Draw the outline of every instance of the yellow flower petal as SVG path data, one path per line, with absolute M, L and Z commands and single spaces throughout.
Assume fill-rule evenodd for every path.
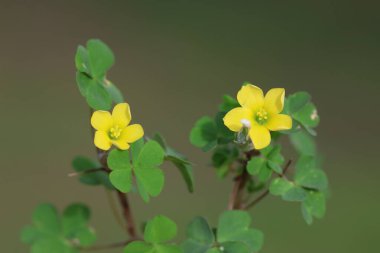
M 96 131 L 94 139 L 94 145 L 100 149 L 105 150 L 105 151 L 110 149 L 112 144 L 111 141 L 108 136 L 106 132 L 102 131 Z
M 128 126 L 124 129 L 122 133 L 121 138 L 122 139 L 128 143 L 132 143 L 143 137 L 144 133 L 144 131 L 141 125 L 139 124 L 134 124 L 129 126 Z
M 242 107 L 246 107 L 252 109 L 256 109 L 263 106 L 264 102 L 264 97 L 263 92 L 259 87 L 249 84 L 248 85 L 242 86 L 237 95 L 237 99 L 239 103 Z
M 108 111 L 95 111 L 92 116 L 91 119 L 91 124 L 96 130 L 107 131 L 112 126 L 113 122 L 111 115 Z
M 114 108 L 112 113 L 112 117 L 115 125 L 116 124 L 118 125 L 122 128 L 126 127 L 130 122 L 131 120 L 130 106 L 126 103 L 118 103 Z
M 252 117 L 252 113 L 248 108 L 238 107 L 237 107 L 228 112 L 223 119 L 225 125 L 232 131 L 237 132 L 241 130 L 243 126 L 242 120 L 247 120 L 251 125 L 252 123 L 251 119 Z
M 117 147 L 122 150 L 126 150 L 129 149 L 130 145 L 127 142 L 127 141 L 121 138 L 117 140 L 113 140 L 112 143 L 113 144 Z
M 270 117 L 266 125 L 267 128 L 272 131 L 285 130 L 291 129 L 292 127 L 292 119 L 290 116 L 283 114 L 275 114 Z
M 262 149 L 266 147 L 270 144 L 271 140 L 271 136 L 269 131 L 266 127 L 261 125 L 256 124 L 252 126 L 249 132 L 249 135 L 254 145 L 254 148 L 257 149 Z
M 264 106 L 267 111 L 271 113 L 280 113 L 283 109 L 284 105 L 285 89 L 281 88 L 276 88 L 269 90 L 266 95 L 264 101 Z

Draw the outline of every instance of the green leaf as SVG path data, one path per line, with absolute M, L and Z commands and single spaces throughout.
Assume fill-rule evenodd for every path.
M 311 169 L 317 169 L 318 167 L 316 158 L 313 156 L 305 155 L 301 155 L 297 161 L 296 166 L 295 164 L 296 172 L 307 171 Z
M 315 217 L 320 219 L 324 217 L 326 210 L 326 200 L 325 195 L 321 192 L 312 191 L 308 191 L 308 192 L 307 196 L 302 205 L 305 210 L 310 214 Z
M 266 182 L 271 178 L 273 171 L 270 167 L 266 165 L 262 167 L 258 175 L 259 182 L 265 183 Z
M 286 201 L 289 201 L 300 202 L 304 200 L 306 198 L 307 194 L 306 190 L 305 190 L 301 187 L 299 187 L 295 185 L 294 184 L 292 188 L 291 188 L 282 195 L 282 199 Z
M 87 75 L 89 74 L 82 73 L 78 71 L 76 74 L 76 79 L 77 85 L 82 96 L 86 97 L 87 96 L 89 87 L 92 86 L 97 85 L 96 81 Z
M 195 146 L 200 148 L 204 151 L 207 151 L 213 148 L 217 143 L 217 127 L 213 119 L 209 117 L 205 116 L 198 120 L 195 124 L 195 125 L 191 131 L 190 136 L 190 142 Z
M 272 194 L 276 196 L 281 196 L 283 195 L 293 187 L 293 183 L 283 178 L 277 178 L 272 181 L 269 189 L 271 194 Z
M 268 161 L 268 163 L 267 163 L 269 168 L 270 168 L 275 172 L 279 174 L 282 174 L 282 167 L 277 163 L 272 161 Z
M 307 188 L 315 189 L 319 190 L 323 190 L 327 189 L 328 183 L 327 177 L 325 173 L 321 170 L 317 169 L 311 169 L 309 170 L 305 170 L 297 171 L 296 175 L 295 176 L 295 181 L 297 184 Z
M 292 114 L 298 111 L 304 107 L 311 99 L 311 97 L 309 93 L 305 92 L 296 92 L 288 97 L 286 100 L 286 102 L 287 114 Z
M 156 133 L 153 137 L 154 140 L 158 142 L 165 152 L 165 160 L 172 162 L 175 167 L 178 168 L 186 184 L 189 191 L 189 192 L 193 192 L 194 190 L 194 182 L 193 171 L 191 163 L 187 160 L 188 159 L 167 145 L 167 144 L 163 136 L 158 133 Z
M 155 217 L 147 223 L 144 233 L 144 239 L 146 242 L 155 243 L 162 243 L 171 240 L 176 236 L 177 232 L 177 226 L 173 221 L 166 217 L 161 215 Z
M 114 149 L 109 153 L 107 161 L 108 167 L 113 171 L 109 174 L 109 178 L 112 184 L 120 191 L 125 193 L 130 192 L 132 185 L 132 169 L 131 165 L 130 160 L 129 150 L 120 150 Z
M 74 249 L 70 248 L 70 246 L 63 240 L 59 238 L 45 238 L 47 239 L 37 241 L 37 242 L 33 244 L 31 249 L 31 253 L 53 253 L 51 252 L 58 253 L 74 253 L 78 252 Z
M 54 234 L 59 232 L 61 230 L 61 226 L 57 211 L 55 207 L 53 205 L 49 204 L 40 204 L 35 210 L 33 214 L 33 222 L 36 228 L 41 231 L 52 233 Z
M 153 246 L 152 245 L 145 242 L 138 241 L 134 241 L 126 246 L 124 250 L 124 253 L 151 253 L 155 252 L 151 250 L 153 250 Z
M 107 71 L 111 68 L 115 61 L 113 53 L 109 47 L 104 43 L 100 40 L 96 39 L 92 39 L 87 42 L 88 57 L 91 70 L 91 73 L 94 78 L 100 78 L 104 76 Z
M 109 174 L 109 178 L 114 187 L 120 191 L 124 193 L 127 193 L 131 191 L 132 187 L 132 171 L 130 170 L 117 170 L 113 171 Z
M 223 112 L 227 112 L 235 108 L 240 106 L 240 105 L 236 99 L 228 95 L 224 95 L 223 98 L 223 103 L 219 105 L 219 110 Z
M 84 247 L 89 246 L 90 246 L 97 240 L 95 232 L 93 229 L 86 227 L 82 227 L 76 231 L 73 237 L 77 239 L 78 240 L 80 245 Z
M 86 171 L 89 171 L 95 169 L 100 169 L 101 167 L 100 163 L 86 157 L 80 156 L 78 156 L 73 159 L 72 164 L 73 167 L 76 172 L 80 173 L 79 180 L 83 184 L 96 186 L 99 185 L 103 185 L 107 188 L 111 190 L 115 189 L 114 188 L 109 179 L 108 174 L 106 171 L 99 171 L 93 172 L 93 171 L 86 173 Z
M 63 225 L 63 229 L 66 236 L 69 236 L 74 233 L 79 229 L 86 226 L 88 221 L 90 218 L 90 210 L 86 205 L 78 203 L 74 203 L 76 204 L 72 204 L 65 209 L 63 213 L 62 223 Z
M 137 159 L 134 170 L 135 174 L 140 195 L 147 203 L 149 200 L 149 195 L 154 197 L 159 195 L 164 185 L 164 176 L 162 171 L 158 168 L 163 162 L 165 154 L 163 149 L 161 147 L 156 141 L 150 140 L 142 147 Z
M 156 244 L 155 243 L 154 248 L 155 251 L 152 252 L 163 253 L 182 253 L 180 247 L 173 245 L 166 245 Z
M 123 150 L 113 149 L 109 154 L 107 160 L 108 167 L 112 170 L 126 170 L 130 171 L 131 169 L 130 159 L 129 150 Z
M 161 147 L 156 141 L 151 140 L 146 143 L 145 144 L 142 148 L 137 159 L 137 163 L 139 167 L 146 168 L 152 168 L 159 166 L 163 163 L 165 155 L 164 151 Z
M 131 157 L 134 165 L 136 166 L 139 154 L 140 154 L 141 150 L 143 147 L 145 143 L 143 136 L 142 138 L 141 138 L 135 142 L 131 144 Z
M 186 163 L 180 162 L 177 160 L 172 160 L 173 164 L 178 168 L 187 186 L 188 191 L 192 193 L 194 192 L 194 182 L 193 169 L 191 165 Z
M 249 248 L 249 252 L 256 252 L 260 250 L 262 246 L 263 242 L 263 235 L 261 231 L 254 229 L 249 228 L 251 222 L 251 218 L 247 212 L 234 210 L 235 211 L 228 211 L 223 213 L 219 219 L 217 238 L 218 242 L 222 243 L 229 242 L 241 242 L 246 244 Z
M 252 175 L 258 175 L 262 169 L 266 164 L 266 159 L 262 157 L 253 157 L 247 164 L 247 168 L 248 172 Z
M 23 228 L 21 234 L 21 240 L 24 244 L 25 243 L 31 244 L 37 240 L 42 236 L 43 236 L 39 230 L 33 226 L 27 226 Z
M 257 250 L 255 251 L 251 251 L 247 244 L 243 242 L 225 242 L 224 244 L 223 242 L 219 248 L 220 252 L 225 253 L 223 252 L 230 253 L 246 253 L 257 252 Z
M 112 105 L 112 100 L 109 94 L 103 86 L 97 83 L 93 83 L 87 87 L 87 91 L 86 98 L 88 104 L 92 109 L 97 110 L 110 110 Z
M 75 56 L 75 61 L 76 69 L 80 72 L 84 72 L 88 74 L 90 73 L 89 64 L 88 53 L 86 48 L 81 45 L 79 45 Z
M 303 126 L 313 128 L 317 126 L 318 126 L 320 119 L 318 115 L 317 110 L 314 104 L 313 103 L 309 103 L 306 105 L 300 110 L 293 114 L 293 118 L 300 122 Z
M 145 227 L 144 236 L 144 242 L 140 241 L 136 241 L 129 244 L 124 248 L 124 253 L 182 253 L 181 249 L 175 245 L 167 244 L 166 242 L 173 239 L 177 233 L 177 227 L 175 223 L 167 217 L 163 216 L 157 216 L 149 221 Z
M 121 92 L 112 82 L 108 80 L 104 80 L 103 85 L 112 99 L 116 104 L 118 103 L 122 103 L 124 102 L 124 98 Z
M 292 143 L 297 152 L 303 155 L 306 155 L 315 156 L 316 152 L 316 146 L 314 142 L 314 140 L 307 132 L 303 131 L 297 131 L 299 132 L 292 133 L 290 136 L 291 143 Z
M 182 244 L 182 248 L 185 253 L 202 253 L 209 252 L 208 250 L 212 247 L 215 240 L 214 235 L 209 225 L 205 219 L 201 217 L 195 217 L 192 221 L 187 228 L 187 240 Z
M 77 203 L 69 206 L 65 209 L 62 219 L 60 218 L 56 209 L 52 204 L 40 204 L 35 210 L 33 214 L 33 225 L 24 228 L 21 234 L 21 240 L 26 243 L 31 244 L 31 253 L 77 253 L 78 251 L 75 245 L 85 246 L 89 246 L 95 242 L 96 238 L 94 231 L 87 225 L 90 215 L 90 210 L 85 205 Z M 78 243 L 76 245 L 72 244 L 74 241 Z

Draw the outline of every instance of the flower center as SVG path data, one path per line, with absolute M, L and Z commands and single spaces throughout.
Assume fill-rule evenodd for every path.
M 260 109 L 256 112 L 254 117 L 256 122 L 261 125 L 265 124 L 266 123 L 268 119 L 268 115 L 267 111 L 266 111 L 262 108 Z
M 110 139 L 115 140 L 119 138 L 123 129 L 117 125 L 114 125 L 114 126 L 110 128 L 108 134 Z

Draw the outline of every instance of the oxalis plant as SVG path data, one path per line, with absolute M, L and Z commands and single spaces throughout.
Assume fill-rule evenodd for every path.
M 116 195 L 119 201 L 126 233 L 126 240 L 105 245 L 96 245 L 96 232 L 90 225 L 90 208 L 80 203 L 71 204 L 60 213 L 52 204 L 40 204 L 33 212 L 31 224 L 22 229 L 21 240 L 30 245 L 32 253 L 71 253 L 120 247 L 120 252 L 129 253 L 246 253 L 258 252 L 262 247 L 265 235 L 259 230 L 252 227 L 249 209 L 257 205 L 267 196 L 271 194 L 289 202 L 297 202 L 300 206 L 302 215 L 307 224 L 311 224 L 314 218 L 322 218 L 325 214 L 328 185 L 327 178 L 321 167 L 321 160 L 317 154 L 314 139 L 320 118 L 308 92 L 297 92 L 285 98 L 285 90 L 281 88 L 270 89 L 265 95 L 260 88 L 245 82 L 237 93 L 237 99 L 225 94 L 214 117 L 204 116 L 197 121 L 190 134 L 190 143 L 206 152 L 210 152 L 213 166 L 218 177 L 222 179 L 233 179 L 233 186 L 226 209 L 221 212 L 218 224 L 209 224 L 206 218 L 196 217 L 191 221 L 186 229 L 186 239 L 181 242 L 174 242 L 177 232 L 176 223 L 164 215 L 159 215 L 146 222 L 143 231 L 138 231 L 128 197 L 129 194 L 139 194 L 148 205 L 150 198 L 160 195 L 165 183 L 165 177 L 161 168 L 165 162 L 172 163 L 180 172 L 189 191 L 193 192 L 194 184 L 192 164 L 187 158 L 169 146 L 160 134 L 149 136 L 145 134 L 143 126 L 133 122 L 130 107 L 119 90 L 107 77 L 107 72 L 114 63 L 114 55 L 109 47 L 100 40 L 94 39 L 88 41 L 86 47 L 79 46 L 75 55 L 76 77 L 78 88 L 91 110 L 91 122 L 97 159 L 93 159 L 81 156 L 75 157 L 72 162 L 74 171 L 70 176 L 76 176 L 84 185 L 105 187 L 110 194 Z M 287 147 L 293 147 L 298 157 L 292 160 L 283 158 L 282 143 L 286 143 Z

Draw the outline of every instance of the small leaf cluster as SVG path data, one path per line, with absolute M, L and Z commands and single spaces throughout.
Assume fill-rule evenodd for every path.
M 216 168 L 217 175 L 222 178 L 228 175 L 232 165 L 240 155 L 240 151 L 235 144 L 234 146 L 235 134 L 226 127 L 223 122 L 223 118 L 228 111 L 240 105 L 238 103 L 233 97 L 226 95 L 223 98 L 223 103 L 219 106 L 219 110 L 214 117 L 205 116 L 199 119 L 195 124 L 190 133 L 190 143 L 206 152 L 207 151 L 213 150 L 212 159 L 213 166 Z
M 177 234 L 177 225 L 170 219 L 165 216 L 159 215 L 154 218 L 147 223 L 144 232 L 144 241 L 136 241 L 132 242 L 125 247 L 124 253 L 182 253 L 181 248 L 175 244 L 169 243 Z
M 233 210 L 235 211 L 226 211 L 220 216 L 217 230 L 213 231 L 205 218 L 201 217 L 196 217 L 189 225 L 187 229 L 187 240 L 182 245 L 183 253 L 252 253 L 257 252 L 261 249 L 263 242 L 263 236 L 262 232 L 256 229 L 250 228 L 251 219 L 248 213 L 243 211 Z
M 66 253 L 78 253 L 80 248 L 91 246 L 96 240 L 96 235 L 93 229 L 88 224 L 90 217 L 90 211 L 88 207 L 82 204 L 73 204 L 67 207 L 61 217 L 58 213 L 57 209 L 51 204 L 40 204 L 33 213 L 32 224 L 26 227 L 22 230 L 21 237 L 22 242 L 30 244 L 32 253 L 49 253 L 53 252 Z
M 113 52 L 107 45 L 100 40 L 96 39 L 92 39 L 87 42 L 86 47 L 80 45 L 75 56 L 75 63 L 77 71 L 76 78 L 77 83 L 80 93 L 85 97 L 88 104 L 93 110 L 108 110 L 112 107 L 112 102 L 116 103 L 120 103 L 124 101 L 123 95 L 117 87 L 110 81 L 106 77 L 107 71 L 114 65 L 115 59 Z
M 102 165 L 99 162 L 87 157 L 81 156 L 76 156 L 72 161 L 72 166 L 75 171 L 79 174 L 79 181 L 84 184 L 92 186 L 97 186 L 102 185 L 108 189 L 113 190 L 115 189 L 109 179 L 107 171 L 103 169 Z
M 185 181 L 190 192 L 193 192 L 193 180 L 192 167 L 189 161 L 183 156 L 168 146 L 162 136 L 158 134 L 156 134 L 153 139 L 146 141 L 143 138 L 132 144 L 130 150 L 122 150 L 114 149 L 109 153 L 107 161 L 108 166 L 111 170 L 109 178 L 113 186 L 118 190 L 124 193 L 130 192 L 134 189 L 136 189 L 144 201 L 148 202 L 151 197 L 155 197 L 159 195 L 163 188 L 165 179 L 163 171 L 160 167 L 165 160 L 173 163 L 180 171 Z M 137 184 L 133 187 L 134 180 Z
M 326 207 L 326 198 L 328 187 L 328 180 L 326 174 L 318 167 L 318 163 L 314 157 L 310 156 L 301 156 L 296 165 L 296 170 L 293 181 L 286 178 L 276 178 L 271 182 L 270 189 L 271 194 L 277 196 L 281 196 L 282 200 L 289 201 L 302 202 L 301 206 L 302 214 L 306 222 L 310 225 L 313 221 L 313 217 L 317 218 L 321 218 L 325 215 Z
M 261 151 L 261 156 L 257 156 L 250 159 L 247 165 L 247 169 L 250 174 L 257 177 L 259 182 L 265 183 L 271 178 L 273 173 L 282 174 L 283 170 L 282 166 L 285 160 L 281 152 L 281 145 L 271 145 Z

